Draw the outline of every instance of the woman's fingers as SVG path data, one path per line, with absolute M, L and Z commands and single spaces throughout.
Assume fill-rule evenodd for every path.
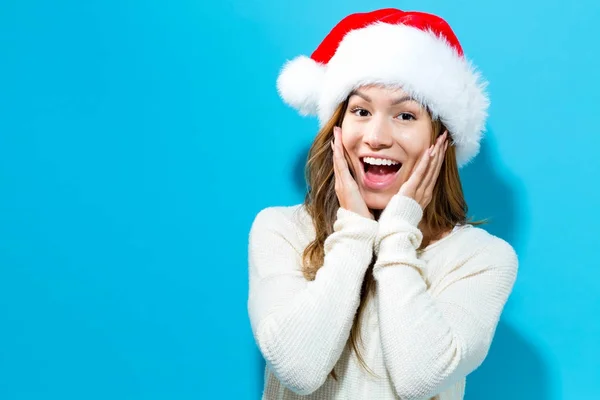
M 433 190 L 439 174 L 447 146 L 447 131 L 445 133 L 439 136 L 435 143 L 426 150 L 417 164 L 408 180 L 402 186 L 399 193 L 413 198 L 421 205 L 424 210 L 431 200 Z
M 337 194 L 340 199 L 340 204 L 343 204 L 345 187 L 347 187 L 347 184 L 344 173 L 344 167 L 343 163 L 345 160 L 340 155 L 339 144 L 340 141 L 337 136 L 335 128 L 334 130 L 334 139 L 332 140 L 331 145 L 333 152 L 333 157 L 334 177 L 335 187 Z
M 339 127 L 334 127 L 334 145 L 335 149 L 334 153 L 334 157 L 337 161 L 338 172 L 340 179 L 344 179 L 344 185 L 350 185 L 353 183 L 354 179 L 351 174 L 349 169 L 348 164 L 342 142 Z
M 419 187 L 422 180 L 426 173 L 428 166 L 430 162 L 430 153 L 433 147 L 432 145 L 431 147 L 424 151 L 416 166 L 413 169 L 407 181 L 402 184 L 398 193 L 412 198 L 417 200 L 417 190 Z
M 339 158 L 337 154 L 337 150 L 334 141 L 331 142 L 333 152 L 333 156 L 334 178 L 334 188 L 339 199 L 342 192 L 343 194 L 344 188 L 344 183 L 341 175 L 339 163 Z
M 337 162 L 335 146 L 334 144 L 334 140 L 332 139 L 330 143 L 332 151 L 333 151 L 333 166 L 335 179 L 338 180 Z
M 441 135 L 437 138 L 434 148 L 430 167 L 425 178 L 422 183 L 422 188 L 423 192 L 430 195 L 433 191 L 434 186 L 442 164 L 445 153 L 445 146 L 446 142 L 447 132 L 443 132 L 445 133 Z
M 419 161 L 418 165 L 414 170 L 409 179 L 414 186 L 415 191 L 420 187 L 423 181 L 427 175 L 427 172 L 431 163 L 431 155 L 436 146 L 432 146 L 426 150 Z
M 435 186 L 436 181 L 437 182 L 446 153 L 448 145 L 448 135 L 447 130 L 444 134 L 445 136 L 441 145 L 440 146 L 440 150 L 437 163 L 436 170 L 434 174 L 432 186 Z
M 359 214 L 367 218 L 373 219 L 374 217 L 368 208 L 359 190 L 358 186 L 351 173 L 349 167 L 349 163 L 346 157 L 346 153 L 341 140 L 341 129 L 337 127 L 334 130 L 334 139 L 332 144 L 333 152 L 333 158 L 335 178 L 335 188 L 339 203 L 341 207 Z

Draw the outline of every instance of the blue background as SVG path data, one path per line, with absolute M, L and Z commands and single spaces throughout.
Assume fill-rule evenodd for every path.
M 520 273 L 486 362 L 467 381 L 467 399 L 566 399 L 597 398 L 600 387 L 600 266 L 598 254 L 600 147 L 597 114 L 600 95 L 597 23 L 600 11 L 598 1 L 413 1 L 274 1 L 49 1 L 1 0 L 0 17 L 0 399 L 258 399 L 262 389 L 264 363 L 254 343 L 247 315 L 247 235 L 254 216 L 263 206 L 299 204 L 303 198 L 302 168 L 306 151 L 318 127 L 315 119 L 301 118 L 277 97 L 275 79 L 285 60 L 301 54 L 309 55 L 333 25 L 348 13 L 391 6 L 437 13 L 449 21 L 470 57 L 490 81 L 492 104 L 487 135 L 477 161 L 461 171 L 472 216 L 493 218 L 487 229 L 511 242 L 520 256 Z

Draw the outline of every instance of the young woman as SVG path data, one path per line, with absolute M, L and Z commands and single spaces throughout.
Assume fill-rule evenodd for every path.
M 309 152 L 306 173 L 309 188 L 303 205 L 264 208 L 255 218 L 249 236 L 249 312 L 253 335 L 266 361 L 264 399 L 463 399 L 466 376 L 484 362 L 501 313 L 514 284 L 518 261 L 511 245 L 468 222 L 458 169 L 477 155 L 489 104 L 483 80 L 464 57 L 461 46 L 447 23 L 434 15 L 389 9 L 347 16 L 327 36 L 310 58 L 302 56 L 285 64 L 277 83 L 283 99 L 304 114 L 317 113 L 321 127 Z

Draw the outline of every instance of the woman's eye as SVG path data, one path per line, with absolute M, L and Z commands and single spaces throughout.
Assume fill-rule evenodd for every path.
M 400 113 L 398 116 L 399 119 L 402 120 L 408 121 L 409 120 L 414 120 L 415 118 L 412 114 L 408 113 Z
M 361 108 L 357 108 L 350 111 L 355 115 L 361 117 L 365 117 L 369 116 L 369 112 L 366 110 Z

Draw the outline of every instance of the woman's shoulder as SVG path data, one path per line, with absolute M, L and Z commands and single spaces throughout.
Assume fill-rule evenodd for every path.
M 279 233 L 290 239 L 294 237 L 304 241 L 308 238 L 314 235 L 314 228 L 312 220 L 307 212 L 304 203 L 284 206 L 271 206 L 261 209 L 256 215 L 252 224 L 251 232 L 258 230 L 268 230 Z
M 294 224 L 304 223 L 310 218 L 307 213 L 304 204 L 300 203 L 301 204 L 271 206 L 263 208 L 257 213 L 254 219 L 254 223 L 261 222 L 274 226 L 281 224 Z
M 512 245 L 505 240 L 487 231 L 486 229 L 467 224 L 456 227 L 449 235 L 427 247 L 422 254 L 426 259 L 431 259 L 440 257 L 445 260 L 452 260 L 456 263 L 462 263 L 470 259 L 476 258 L 479 260 L 487 259 L 491 262 L 497 262 L 517 265 L 517 256 L 515 250 Z
M 514 247 L 508 242 L 502 238 L 491 233 L 483 228 L 467 224 L 460 228 L 454 238 L 452 245 L 447 247 L 451 248 L 458 254 L 462 254 L 467 257 L 487 258 L 491 261 L 508 265 L 512 265 L 516 267 L 518 263 L 518 258 Z
M 493 270 L 501 276 L 515 277 L 518 269 L 518 260 L 514 248 L 506 241 L 482 228 L 468 224 L 459 227 L 450 235 L 440 241 L 438 245 L 426 250 L 421 256 L 427 263 L 427 273 L 431 282 L 445 282 L 450 276 L 456 279 L 468 276 L 475 276 L 484 272 Z
M 483 228 L 472 226 L 469 233 L 473 236 L 469 239 L 474 243 L 481 242 L 485 247 L 488 251 L 493 251 L 499 253 L 513 254 L 517 255 L 512 245 L 507 241 L 502 238 L 491 233 L 487 230 Z

